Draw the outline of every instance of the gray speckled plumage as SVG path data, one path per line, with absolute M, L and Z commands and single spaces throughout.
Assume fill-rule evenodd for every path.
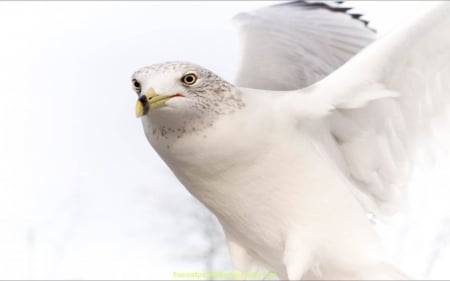
M 142 82 L 143 92 L 151 87 L 155 87 L 155 82 L 160 80 L 167 85 L 156 91 L 169 95 L 174 93 L 167 92 L 166 87 L 176 86 L 183 95 L 189 97 L 190 102 L 189 107 L 184 109 L 189 117 L 182 120 L 175 120 L 178 122 L 171 122 L 169 127 L 164 121 L 151 124 L 151 130 L 150 134 L 157 139 L 162 138 L 167 140 L 175 138 L 178 139 L 187 134 L 199 133 L 203 129 L 212 125 L 215 120 L 221 115 L 231 113 L 243 107 L 244 103 L 239 94 L 239 90 L 234 86 L 211 71 L 195 64 L 184 62 L 177 62 L 175 61 L 147 66 L 140 69 L 133 74 L 132 79 Z M 181 84 L 181 77 L 187 73 L 193 73 L 199 78 L 194 85 L 188 86 Z M 153 115 L 165 114 L 158 111 L 149 114 Z M 170 81 L 164 78 L 168 77 L 172 77 Z M 157 115 L 155 119 L 161 120 Z

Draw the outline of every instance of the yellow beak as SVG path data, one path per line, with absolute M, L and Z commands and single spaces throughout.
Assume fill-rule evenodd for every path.
M 137 118 L 141 117 L 147 113 L 150 110 L 158 109 L 159 108 L 164 107 L 167 100 L 173 97 L 174 96 L 163 96 L 159 95 L 155 92 L 153 88 L 150 88 L 149 90 L 142 95 L 141 95 L 137 101 L 135 109 L 136 115 Z

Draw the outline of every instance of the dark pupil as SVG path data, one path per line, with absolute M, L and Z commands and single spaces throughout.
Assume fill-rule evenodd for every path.
M 194 79 L 193 76 L 190 75 L 186 77 L 185 80 L 187 83 L 192 83 Z
M 134 83 L 134 87 L 136 88 L 140 88 L 140 83 L 136 81 L 132 82 Z

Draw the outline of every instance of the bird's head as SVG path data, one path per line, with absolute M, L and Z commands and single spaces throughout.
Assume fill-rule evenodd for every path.
M 157 124 L 171 127 L 175 126 L 179 127 L 183 124 L 183 130 L 186 131 L 189 125 L 210 122 L 217 116 L 231 112 L 243 106 L 243 104 L 236 87 L 221 78 L 212 72 L 197 65 L 187 63 L 171 62 L 144 67 L 134 73 L 132 77 L 132 86 L 138 97 L 136 105 L 136 116 L 151 120 L 153 125 Z

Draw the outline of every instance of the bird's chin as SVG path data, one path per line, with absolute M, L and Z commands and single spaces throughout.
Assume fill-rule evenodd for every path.
M 161 107 L 161 105 L 156 108 L 152 108 L 144 115 L 148 117 L 149 117 L 173 113 L 182 110 L 184 106 L 177 101 L 176 102 L 177 98 L 167 100 Z
M 175 96 L 167 101 L 165 104 L 166 105 L 165 108 L 173 108 L 184 107 L 190 104 L 190 102 L 189 98 Z
M 182 114 L 188 113 L 194 109 L 190 101 L 186 98 L 180 98 L 176 97 L 171 99 L 166 102 L 164 107 L 162 107 L 150 112 L 150 114 L 160 112 L 158 113 L 165 114 L 179 114 L 184 115 Z
M 180 101 L 181 98 L 175 98 L 167 101 L 163 107 L 158 108 L 149 110 L 144 117 L 149 119 L 162 121 L 164 120 L 169 121 L 175 119 L 181 120 L 186 118 L 192 114 L 188 113 L 193 109 L 189 103 L 184 101 Z

